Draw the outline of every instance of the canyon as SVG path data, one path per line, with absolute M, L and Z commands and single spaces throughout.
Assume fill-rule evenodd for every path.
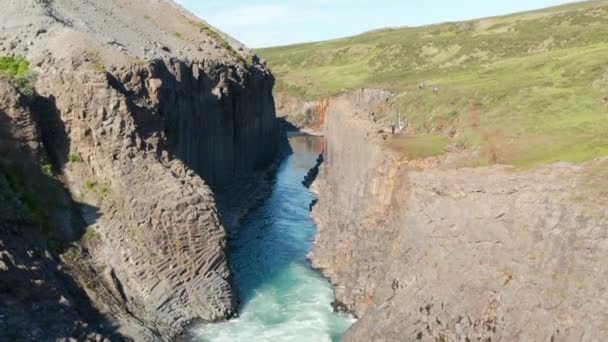
M 335 290 L 335 308 L 358 317 L 341 341 L 602 341 L 607 333 L 606 270 L 608 218 L 606 97 L 608 86 L 606 28 L 608 9 L 606 1 L 583 1 L 529 12 L 423 26 L 386 28 L 333 40 L 267 48 L 257 51 L 268 60 L 278 80 L 275 93 L 278 114 L 301 129 L 318 131 L 325 136 L 325 149 L 311 190 L 319 197 L 311 212 L 318 231 L 309 256 L 313 266 L 329 279 Z
M 532 13 L 424 27 L 382 30 L 336 41 L 252 51 L 170 0 L 5 0 L 0 18 L 0 341 L 230 341 L 234 340 L 347 341 L 601 341 L 608 333 L 608 205 L 605 103 L 597 100 L 608 87 L 608 70 L 603 64 L 607 7 L 599 0 Z M 558 28 L 571 38 L 557 43 L 549 38 Z M 439 89 L 417 82 L 428 79 L 441 84 Z M 526 34 L 540 22 L 542 27 L 534 37 Z

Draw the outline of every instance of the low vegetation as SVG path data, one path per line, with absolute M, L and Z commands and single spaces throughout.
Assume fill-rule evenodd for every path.
M 400 153 L 410 159 L 418 159 L 441 155 L 449 142 L 448 138 L 442 136 L 426 134 L 395 136 L 388 139 L 385 145 L 389 148 Z
M 26 215 L 39 229 L 41 233 L 50 234 L 51 228 L 44 208 L 45 208 L 40 198 L 26 183 L 23 172 L 11 163 L 4 160 L 0 160 L 0 177 L 4 178 L 8 184 L 10 191 L 23 206 Z
M 456 23 L 448 23 L 423 27 L 379 30 L 353 37 L 317 43 L 263 49 L 257 52 L 268 59 L 278 80 L 276 91 L 306 100 L 325 98 L 347 90 L 369 87 L 388 89 L 396 93 L 394 113 L 388 113 L 384 120 L 394 122 L 397 110 L 406 117 L 411 132 L 424 135 L 420 142 L 430 143 L 427 133 L 449 137 L 449 144 L 468 150 L 477 149 L 483 152 L 481 159 L 469 162 L 476 165 L 503 163 L 524 167 L 530 167 L 558 161 L 580 162 L 608 154 L 608 13 L 608 4 L 604 1 L 590 1 L 520 14 Z M 410 144 L 417 140 L 406 140 L 393 144 Z
M 82 162 L 82 158 L 81 157 L 78 153 L 74 152 L 70 152 L 67 157 L 69 163 L 78 163 Z
M 97 184 L 94 182 L 88 179 L 86 179 L 83 185 L 84 189 L 84 190 L 89 191 L 93 191 Z
M 18 56 L 0 56 L 0 78 L 4 78 L 12 82 L 21 93 L 27 96 L 32 96 L 34 92 L 35 74 L 31 71 L 29 62 L 22 57 Z
M 85 242 L 89 243 L 95 240 L 96 240 L 100 239 L 100 235 L 96 228 L 94 227 L 89 227 L 91 228 L 87 228 L 81 239 Z
M 102 196 L 104 196 L 108 194 L 110 190 L 109 184 L 108 184 L 105 183 L 100 186 L 99 191 Z
M 51 162 L 47 154 L 45 153 L 44 152 L 40 160 L 40 164 L 41 170 L 44 175 L 50 179 L 54 179 L 55 175 L 55 171 Z
M 95 70 L 96 71 L 100 73 L 104 73 L 106 72 L 105 67 L 102 62 L 98 52 L 96 51 L 88 50 L 86 51 L 85 52 L 85 57 L 92 63 Z

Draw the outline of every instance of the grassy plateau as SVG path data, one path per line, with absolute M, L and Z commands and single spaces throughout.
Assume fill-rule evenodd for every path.
M 531 167 L 559 161 L 580 162 L 608 154 L 608 1 L 589 1 L 512 15 L 422 27 L 379 30 L 352 37 L 330 41 L 264 49 L 256 51 L 268 60 L 278 80 L 275 91 L 306 100 L 328 98 L 343 91 L 365 87 L 392 90 L 396 95 L 393 110 L 384 114 L 384 121 L 394 120 L 397 110 L 404 116 L 414 137 L 402 140 L 408 146 L 418 146 L 417 137 L 436 146 L 438 141 L 458 148 L 482 151 L 481 156 L 465 161 L 467 165 L 510 164 L 520 167 Z M 438 86 L 437 94 L 431 90 L 432 84 Z M 420 83 L 427 84 L 424 90 L 417 88 Z

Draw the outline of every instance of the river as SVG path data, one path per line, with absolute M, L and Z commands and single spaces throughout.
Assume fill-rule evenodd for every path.
M 217 342 L 323 342 L 338 341 L 353 321 L 351 317 L 333 312 L 331 303 L 334 299 L 332 287 L 319 273 L 312 269 L 306 257 L 311 248 L 316 230 L 309 214 L 309 206 L 315 197 L 301 183 L 309 169 L 314 166 L 316 159 L 323 149 L 323 139 L 319 137 L 298 136 L 290 139 L 290 144 L 294 153 L 282 162 L 273 181 L 272 193 L 262 206 L 250 213 L 245 219 L 237 237 L 229 242 L 230 248 L 229 260 L 235 278 L 234 282 L 240 300 L 239 317 L 223 323 L 204 325 L 194 329 L 194 341 Z

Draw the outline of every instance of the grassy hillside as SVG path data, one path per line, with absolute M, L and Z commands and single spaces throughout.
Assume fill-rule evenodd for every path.
M 508 16 L 414 28 L 387 29 L 338 40 L 259 50 L 259 54 L 268 59 L 278 81 L 276 91 L 304 99 L 317 99 L 337 94 L 343 89 L 349 90 L 364 87 L 377 87 L 392 90 L 397 94 L 393 113 L 385 113 L 385 120 L 392 120 L 398 110 L 406 117 L 411 128 L 417 133 L 450 136 L 450 145 L 468 149 L 480 148 L 483 157 L 472 160 L 469 164 L 506 163 L 527 167 L 558 161 L 578 162 L 608 154 L 608 39 L 608 1 L 591 1 Z M 420 82 L 438 86 L 439 92 L 435 95 L 428 86 L 423 92 L 417 88 Z

